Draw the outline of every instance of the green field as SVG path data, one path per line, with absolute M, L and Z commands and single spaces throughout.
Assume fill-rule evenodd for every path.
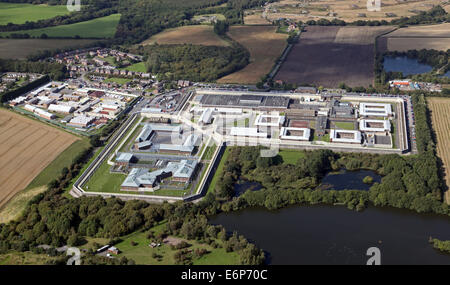
M 33 22 L 41 20 L 53 18 L 53 17 L 68 14 L 70 13 L 65 5 L 57 5 L 51 6 L 44 4 L 39 5 L 27 4 L 5 3 L 0 3 L 0 25 L 7 25 L 8 23 L 19 24 L 23 24 L 28 21 Z
M 115 77 L 110 77 L 112 78 L 107 78 L 103 81 L 107 83 L 108 83 L 108 82 L 120 84 L 124 84 L 130 82 L 131 80 L 131 79 Z
M 354 130 L 355 128 L 355 124 L 352 122 L 334 122 L 335 125 L 337 129 L 350 130 Z
M 298 159 L 304 156 L 304 152 L 300 150 L 282 149 L 279 152 L 279 154 L 282 158 L 283 159 L 283 163 L 288 164 L 293 164 L 295 165 L 297 163 Z
M 56 257 L 51 257 L 47 254 L 37 254 L 30 252 L 12 252 L 4 254 L 0 254 L 0 265 L 43 265 L 50 261 L 55 260 L 58 258 Z
M 43 34 L 45 34 L 49 37 L 58 37 L 62 38 L 67 37 L 74 37 L 78 36 L 81 38 L 110 38 L 114 37 L 118 23 L 120 19 L 120 14 L 113 14 L 111 15 L 91 20 L 67 25 L 63 25 L 38 29 L 18 31 L 12 32 L 4 32 L 0 34 L 4 37 L 9 35 L 13 33 L 20 34 L 28 34 L 33 37 L 39 37 Z
M 148 245 L 153 241 L 147 239 L 147 232 L 136 232 L 122 238 L 123 241 L 115 245 L 121 252 L 117 257 L 125 256 L 128 258 L 133 259 L 137 264 L 150 265 L 171 265 L 175 264 L 174 255 L 177 250 L 171 249 L 170 245 L 163 244 L 159 247 L 152 248 Z M 193 258 L 192 262 L 196 265 L 230 265 L 239 264 L 239 257 L 237 253 L 233 252 L 227 253 L 224 248 L 219 248 L 215 249 L 206 244 L 202 244 L 194 240 L 184 240 L 191 245 L 189 249 L 203 248 L 208 250 L 210 252 L 199 258 Z M 163 231 L 166 224 L 163 223 L 151 229 L 156 237 L 161 231 Z M 161 256 L 160 262 L 151 255 L 156 254 Z M 132 241 L 138 244 L 136 245 L 131 245 Z M 222 244 L 220 240 L 216 240 L 217 243 Z
M 146 73 L 147 71 L 146 67 L 144 62 L 138 62 L 140 63 L 136 63 L 120 69 L 125 70 L 136 72 L 139 72 Z

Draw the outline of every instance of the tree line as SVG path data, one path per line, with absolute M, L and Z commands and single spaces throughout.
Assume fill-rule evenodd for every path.
M 172 81 L 173 80 L 183 79 L 193 81 L 214 81 L 223 76 L 234 72 L 246 66 L 249 61 L 249 51 L 238 45 L 234 45 L 230 47 L 208 46 L 200 46 L 188 44 L 182 45 L 152 45 L 139 47 L 138 52 L 146 56 L 146 65 L 148 72 L 158 75 L 159 79 Z

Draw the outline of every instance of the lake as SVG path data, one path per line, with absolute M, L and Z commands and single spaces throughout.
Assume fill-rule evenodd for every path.
M 412 59 L 405 56 L 401 56 L 397 57 L 386 56 L 384 59 L 384 68 L 386 72 L 402 72 L 404 76 L 417 74 L 426 73 L 432 71 L 432 67 L 428 65 L 419 63 L 417 59 Z
M 368 170 L 348 171 L 343 169 L 337 172 L 331 172 L 326 175 L 323 179 L 319 189 L 326 190 L 369 190 L 372 184 L 363 183 L 363 179 L 367 176 L 373 177 L 373 183 L 377 182 L 380 183 L 381 181 L 381 176 L 377 174 L 373 171 Z
M 340 206 L 293 206 L 277 211 L 271 211 L 260 208 L 253 208 L 231 213 L 223 213 L 211 218 L 210 223 L 215 224 L 221 224 L 229 231 L 236 231 L 246 237 L 268 253 L 269 264 L 366 264 L 368 257 L 365 253 L 369 247 L 378 247 L 381 251 L 381 264 L 450 264 L 450 256 L 436 251 L 428 241 L 430 236 L 444 240 L 450 240 L 450 217 L 431 215 L 420 215 L 410 211 L 387 208 L 381 208 L 371 207 L 362 212 L 352 211 Z

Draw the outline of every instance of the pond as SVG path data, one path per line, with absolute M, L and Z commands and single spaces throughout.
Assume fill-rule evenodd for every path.
M 270 211 L 259 208 L 246 209 L 239 212 L 223 213 L 211 218 L 210 223 L 215 224 L 221 224 L 229 231 L 236 231 L 246 237 L 268 253 L 268 264 L 366 264 L 369 257 L 365 255 L 369 247 L 378 247 L 381 252 L 381 264 L 450 264 L 450 256 L 435 250 L 429 242 L 430 237 L 438 238 L 442 240 L 450 240 L 450 217 L 431 215 L 420 215 L 410 211 L 387 208 L 381 208 L 371 207 L 362 212 L 352 211 L 340 206 L 293 206 L 277 211 Z
M 405 56 L 391 57 L 393 56 L 386 56 L 384 59 L 384 68 L 386 72 L 402 72 L 404 76 L 418 74 L 426 73 L 432 71 L 432 67 L 425 64 L 419 63 L 417 59 L 412 59 Z
M 369 190 L 373 183 L 364 183 L 363 181 L 366 176 L 372 177 L 374 183 L 376 182 L 381 183 L 381 176 L 377 174 L 374 171 L 366 170 L 350 171 L 342 169 L 337 172 L 331 172 L 326 175 L 323 179 L 321 184 L 317 189 L 326 190 Z

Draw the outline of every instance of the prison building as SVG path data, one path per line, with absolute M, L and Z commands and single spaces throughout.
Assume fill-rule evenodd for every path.
M 285 116 L 273 115 L 265 115 L 261 114 L 257 116 L 255 123 L 256 126 L 276 127 L 279 127 L 284 125 L 285 121 Z
M 288 116 L 307 117 L 315 117 L 316 115 L 316 110 L 312 109 L 302 108 L 291 108 L 286 110 L 286 115 Z
M 132 162 L 134 157 L 133 154 L 129 153 L 121 153 L 117 155 L 116 160 L 116 164 L 122 166 L 128 167 L 131 162 Z
M 150 148 L 153 144 L 154 143 L 150 140 L 147 140 L 142 142 L 136 143 L 135 144 L 135 149 L 142 150 L 150 149 Z
M 148 191 L 152 192 L 158 189 L 157 184 L 159 182 L 163 179 L 171 176 L 171 173 L 167 173 L 163 169 L 150 172 L 145 168 L 133 168 L 128 175 L 124 181 L 121 185 L 121 191 Z
M 192 154 L 194 150 L 194 146 L 175 145 L 171 144 L 160 144 L 159 147 L 159 151 L 165 153 L 175 154 L 180 155 L 190 155 Z
M 359 108 L 360 115 L 366 117 L 388 117 L 392 115 L 392 108 L 391 104 L 379 103 L 360 103 Z
M 40 117 L 50 120 L 54 119 L 56 116 L 53 114 L 43 110 L 39 108 L 36 108 L 34 111 L 34 113 Z
M 95 119 L 95 117 L 91 117 L 85 116 L 81 115 L 83 116 L 76 116 L 69 121 L 68 125 L 76 127 L 82 127 L 84 128 L 90 125 Z
M 262 96 L 254 95 L 241 95 L 239 99 L 239 104 L 244 105 L 254 105 L 259 106 L 261 103 L 263 99 L 263 97 Z
M 68 114 L 73 112 L 74 110 L 75 109 L 71 106 L 67 105 L 61 105 L 51 104 L 50 106 L 49 104 L 48 110 L 51 111 L 59 113 L 63 113 Z
M 331 142 L 340 143 L 344 143 L 361 144 L 362 136 L 361 137 L 361 132 L 357 131 L 345 130 L 336 130 L 332 129 L 330 133 L 330 140 Z
M 213 108 L 206 108 L 202 113 L 199 119 L 199 123 L 206 125 L 211 123 L 213 118 Z
M 324 116 L 319 116 L 316 118 L 315 127 L 315 134 L 318 136 L 323 136 L 325 135 L 328 124 L 328 118 Z
M 332 107 L 330 116 L 334 118 L 353 118 L 355 117 L 354 108 L 349 106 L 341 105 L 337 105 L 339 106 L 334 106 Z
M 282 127 L 280 133 L 280 139 L 290 140 L 309 141 L 310 137 L 311 134 L 310 129 L 306 128 Z
M 268 134 L 267 133 L 259 132 L 257 128 L 235 127 L 232 127 L 230 133 L 231 136 L 251 137 L 253 137 L 267 138 L 268 136 Z
M 360 131 L 371 132 L 390 132 L 391 128 L 391 124 L 389 120 L 363 120 L 365 119 L 361 120 L 360 119 L 359 126 Z
M 148 140 L 153 132 L 153 130 L 150 125 L 151 124 L 145 124 L 143 128 L 136 139 L 135 140 L 136 144 L 137 143 L 143 142 Z
M 196 160 L 182 160 L 179 162 L 169 162 L 165 169 L 166 172 L 170 172 L 172 176 L 172 180 L 177 182 L 181 182 L 188 183 L 191 181 L 196 170 L 198 164 Z

